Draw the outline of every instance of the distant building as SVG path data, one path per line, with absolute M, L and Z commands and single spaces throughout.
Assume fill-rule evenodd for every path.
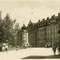
M 42 19 L 42 21 L 39 20 L 37 23 L 32 23 L 30 19 L 30 21 L 27 27 L 25 26 L 26 25 L 22 26 L 22 32 L 23 30 L 22 35 L 23 37 L 22 38 L 23 44 L 29 43 L 29 45 L 31 45 L 33 47 L 43 47 L 47 46 L 45 47 L 50 46 L 50 47 L 53 46 L 55 43 L 57 45 L 60 41 L 60 13 L 58 13 L 58 16 L 53 15 L 53 16 L 50 17 L 52 18 L 47 17 L 47 19 Z M 28 35 L 28 39 L 27 37 Z M 25 41 L 27 42 L 24 42 Z
M 23 30 L 22 37 L 22 45 L 26 47 L 28 47 L 29 44 L 28 39 L 28 34 L 27 30 Z
M 21 35 L 20 33 L 21 38 L 22 42 L 21 40 L 21 45 L 24 47 L 28 47 L 29 46 L 28 35 L 27 27 L 26 27 L 24 23 L 21 29 Z
M 30 21 L 27 27 L 28 34 L 28 38 L 30 46 L 32 47 L 36 47 L 37 45 L 37 25 L 36 27 L 37 23 L 33 23 Z
M 38 46 L 53 46 L 53 45 L 58 43 L 59 41 L 59 37 L 60 37 L 58 32 L 59 30 L 60 20 L 57 18 L 60 17 L 59 15 L 57 16 L 53 15 L 50 19 L 48 17 L 46 20 L 44 19 L 40 22 L 39 27 L 37 32 L 38 34 Z

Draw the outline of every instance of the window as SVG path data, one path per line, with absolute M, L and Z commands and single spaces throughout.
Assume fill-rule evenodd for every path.
M 44 28 L 44 31 L 46 31 L 46 28 Z
M 46 33 L 45 34 L 46 36 Z

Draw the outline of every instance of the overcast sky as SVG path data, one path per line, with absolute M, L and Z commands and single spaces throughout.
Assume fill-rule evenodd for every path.
M 15 17 L 17 21 L 20 25 L 21 27 L 24 22 L 26 24 L 26 26 L 31 19 L 32 22 L 36 22 L 40 19 L 41 20 L 43 18 L 45 18 L 49 16 L 49 17 L 54 14 L 57 15 L 60 11 L 60 1 L 58 0 L 9 0 L 11 1 L 5 0 L 7 1 L 4 0 L 0 1 L 0 10 L 2 11 L 2 15 L 3 17 L 7 14 L 5 13 L 9 13 L 12 19 L 15 19 Z

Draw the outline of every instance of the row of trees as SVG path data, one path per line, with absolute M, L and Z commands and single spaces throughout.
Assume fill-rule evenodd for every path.
M 2 20 L 1 14 L 1 10 L 0 12 L 0 43 L 4 43 L 7 42 L 12 45 L 15 45 L 16 44 L 18 31 L 20 28 L 19 29 L 19 24 L 16 23 L 16 19 L 14 20 L 11 19 L 9 15 L 10 14 L 6 14 L 6 15 Z

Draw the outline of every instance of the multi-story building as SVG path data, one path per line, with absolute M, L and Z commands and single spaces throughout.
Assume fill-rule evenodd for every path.
M 23 47 L 28 47 L 29 46 L 28 35 L 27 27 L 26 27 L 24 23 L 23 25 L 20 31 L 19 30 L 20 36 L 20 43 L 21 41 L 20 45 Z
M 39 39 L 38 44 L 40 46 L 53 46 L 53 45 L 58 43 L 59 41 L 59 35 L 58 30 L 59 32 L 59 26 L 60 22 L 58 18 L 59 17 L 60 17 L 58 13 L 58 16 L 53 15 L 50 19 L 48 17 L 45 21 L 44 18 L 40 23 L 40 28 L 39 26 L 37 33 L 38 31 L 38 41 Z
M 47 38 L 46 31 L 46 22 L 44 18 L 38 25 L 39 27 L 38 26 L 37 36 L 38 40 L 37 38 L 38 44 L 37 42 L 38 46 L 45 46 L 47 40 L 45 39 Z
M 29 45 L 28 38 L 28 34 L 27 30 L 23 30 L 22 35 L 22 45 L 26 47 Z
M 28 29 L 26 29 L 28 32 L 28 40 L 30 45 L 34 47 L 38 47 L 47 46 L 53 46 L 54 44 L 58 45 L 56 44 L 60 42 L 60 13 L 58 13 L 58 16 L 53 15 L 53 16 L 50 17 L 52 18 L 47 17 L 47 19 L 42 19 L 42 21 L 39 20 L 37 23 L 32 23 L 31 20 L 26 28 Z
M 28 33 L 28 38 L 30 46 L 36 47 L 37 45 L 37 25 L 36 27 L 37 23 L 33 23 L 30 21 L 27 27 Z

